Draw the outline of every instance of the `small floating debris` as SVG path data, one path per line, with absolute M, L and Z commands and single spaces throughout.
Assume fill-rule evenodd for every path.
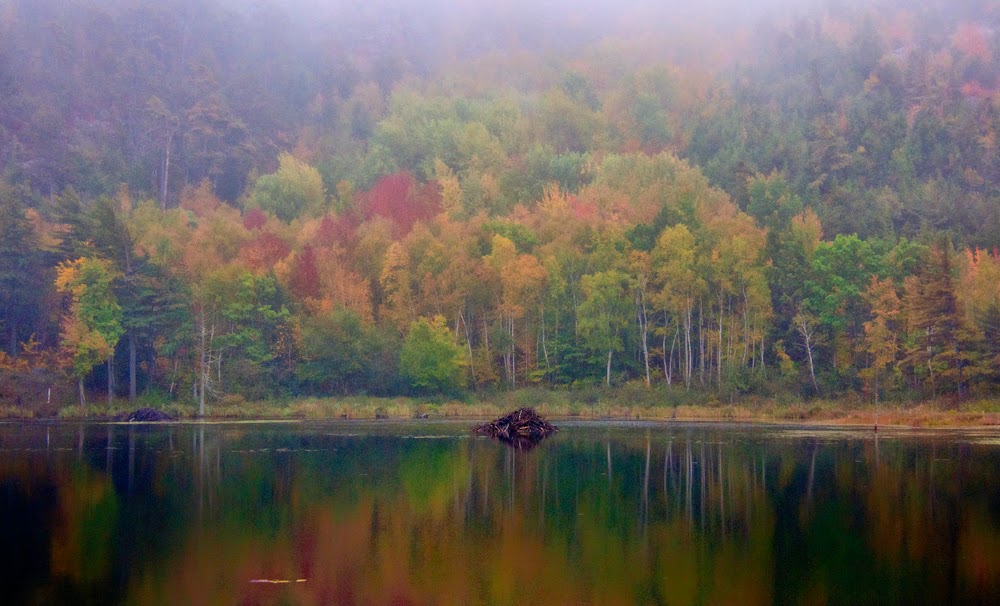
M 521 408 L 499 419 L 475 428 L 477 434 L 490 436 L 518 449 L 530 449 L 550 435 L 558 431 L 558 427 L 553 425 L 529 408 Z
M 297 579 L 293 580 L 283 579 L 251 579 L 248 583 L 255 584 L 270 584 L 277 585 L 282 584 L 301 583 L 305 583 L 307 579 Z
M 125 412 L 118 416 L 117 420 L 128 422 L 141 422 L 139 423 L 171 421 L 174 420 L 172 416 L 162 411 L 150 408 L 142 408 L 134 412 Z

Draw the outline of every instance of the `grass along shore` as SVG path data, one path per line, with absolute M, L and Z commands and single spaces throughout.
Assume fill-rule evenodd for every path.
M 532 407 L 544 416 L 554 419 L 621 419 L 667 421 L 705 421 L 795 423 L 871 426 L 877 421 L 880 426 L 923 427 L 977 427 L 1000 426 L 1000 400 L 932 401 L 913 403 L 883 403 L 876 405 L 849 398 L 830 400 L 798 400 L 786 398 L 742 398 L 733 402 L 721 402 L 701 394 L 626 386 L 618 389 L 552 390 L 534 388 L 467 396 L 461 399 L 351 396 L 332 398 L 299 398 L 279 401 L 249 402 L 239 397 L 229 396 L 209 406 L 205 419 L 213 420 L 389 419 L 444 418 L 485 420 L 495 418 L 521 407 Z M 142 398 L 133 405 L 118 399 L 110 409 L 105 401 L 94 402 L 85 408 L 69 405 L 59 409 L 54 418 L 65 420 L 109 420 L 142 407 L 149 407 L 164 411 L 178 420 L 198 420 L 197 407 L 187 403 L 157 401 L 151 398 Z M 54 417 L 26 407 L 0 406 L 0 419 L 45 419 Z

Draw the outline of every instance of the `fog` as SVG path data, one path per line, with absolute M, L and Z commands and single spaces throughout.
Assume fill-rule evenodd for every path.
M 916 49 L 914 69 L 947 68 L 955 72 L 937 80 L 988 94 L 995 80 L 989 41 L 1000 27 L 1000 4 L 995 0 L 924 0 L 916 3 L 902 0 L 706 0 L 702 2 L 634 0 L 516 0 L 500 3 L 477 0 L 79 0 L 0 0 L 0 134 L 5 135 L 4 160 L 21 153 L 33 159 L 21 163 L 33 181 L 57 191 L 73 181 L 67 158 L 81 150 L 98 157 L 107 144 L 124 152 L 123 165 L 140 159 L 129 180 L 141 183 L 134 175 L 154 175 L 160 146 L 152 144 L 147 102 L 154 97 L 176 117 L 210 99 L 225 106 L 256 139 L 253 151 L 223 182 L 226 199 L 238 197 L 246 188 L 246 177 L 265 157 L 269 163 L 305 132 L 328 132 L 333 113 L 349 111 L 341 103 L 361 103 L 371 115 L 353 109 L 354 137 L 364 142 L 394 91 L 401 87 L 472 97 L 517 93 L 527 103 L 563 80 L 566 74 L 577 74 L 596 97 L 587 102 L 595 108 L 614 99 L 615 90 L 641 72 L 659 72 L 677 80 L 657 93 L 659 104 L 683 91 L 693 109 L 710 90 L 727 90 L 740 81 L 766 87 L 771 106 L 786 109 L 803 95 L 861 85 L 884 58 L 905 59 Z M 89 187 L 102 192 L 112 187 L 96 176 Z M 205 176 L 202 169 L 184 172 L 185 183 Z M 365 89 L 374 85 L 382 97 L 377 103 Z M 948 58 L 938 53 L 954 48 L 958 55 Z
M 767 16 L 803 11 L 813 4 L 812 0 L 758 0 L 754 3 L 729 0 L 709 0 L 705 2 L 632 0 L 590 0 L 583 2 L 568 0 L 515 0 L 500 3 L 480 0 L 343 0 L 328 2 L 320 0 L 274 0 L 249 4 L 233 0 L 227 0 L 233 10 L 277 9 L 287 14 L 292 21 L 316 28 L 335 27 L 339 23 L 389 23 L 397 20 L 402 24 L 435 23 L 436 27 L 456 35 L 488 34 L 489 29 L 519 27 L 538 36 L 532 43 L 541 44 L 544 35 L 586 35 L 601 37 L 637 27 L 652 32 L 665 25 L 685 24 L 688 29 L 732 27 Z
M 174 0 L 159 2 L 135 0 L 0 0 L 9 22 L 49 24 L 62 18 L 78 23 L 100 13 L 120 19 L 147 12 L 173 19 L 178 27 L 195 33 L 216 21 L 234 37 L 233 45 L 261 44 L 255 51 L 267 52 L 267 36 L 278 51 L 282 46 L 295 48 L 312 57 L 333 53 L 383 57 L 397 54 L 425 74 L 443 65 L 488 54 L 517 52 L 523 50 L 554 52 L 568 61 L 595 47 L 681 64 L 697 64 L 701 68 L 720 68 L 747 54 L 747 44 L 767 44 L 768 27 L 805 19 L 816 23 L 843 15 L 901 9 L 911 14 L 934 13 L 942 24 L 967 15 L 997 14 L 995 0 L 897 2 L 893 0 L 758 0 L 747 2 L 732 0 L 706 0 L 701 2 L 640 0 L 512 0 L 504 3 L 481 0 L 229 0 Z M 239 32 L 241 27 L 251 27 L 264 35 L 260 41 Z

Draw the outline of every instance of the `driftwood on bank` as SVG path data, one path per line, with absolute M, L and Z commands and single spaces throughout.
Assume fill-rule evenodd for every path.
M 491 422 L 474 428 L 477 434 L 490 436 L 516 448 L 526 449 L 536 446 L 541 440 L 558 431 L 558 428 L 547 421 L 530 408 L 522 408 Z

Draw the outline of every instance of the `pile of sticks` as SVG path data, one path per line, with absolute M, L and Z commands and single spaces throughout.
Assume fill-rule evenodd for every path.
M 173 421 L 173 417 L 168 414 L 161 411 L 150 408 L 142 408 L 134 412 L 125 412 L 120 414 L 115 417 L 117 421 L 146 423 L 151 422 Z
M 519 448 L 530 448 L 553 433 L 557 432 L 558 428 L 547 421 L 530 408 L 522 408 L 489 423 L 475 427 L 476 434 L 487 435 Z

